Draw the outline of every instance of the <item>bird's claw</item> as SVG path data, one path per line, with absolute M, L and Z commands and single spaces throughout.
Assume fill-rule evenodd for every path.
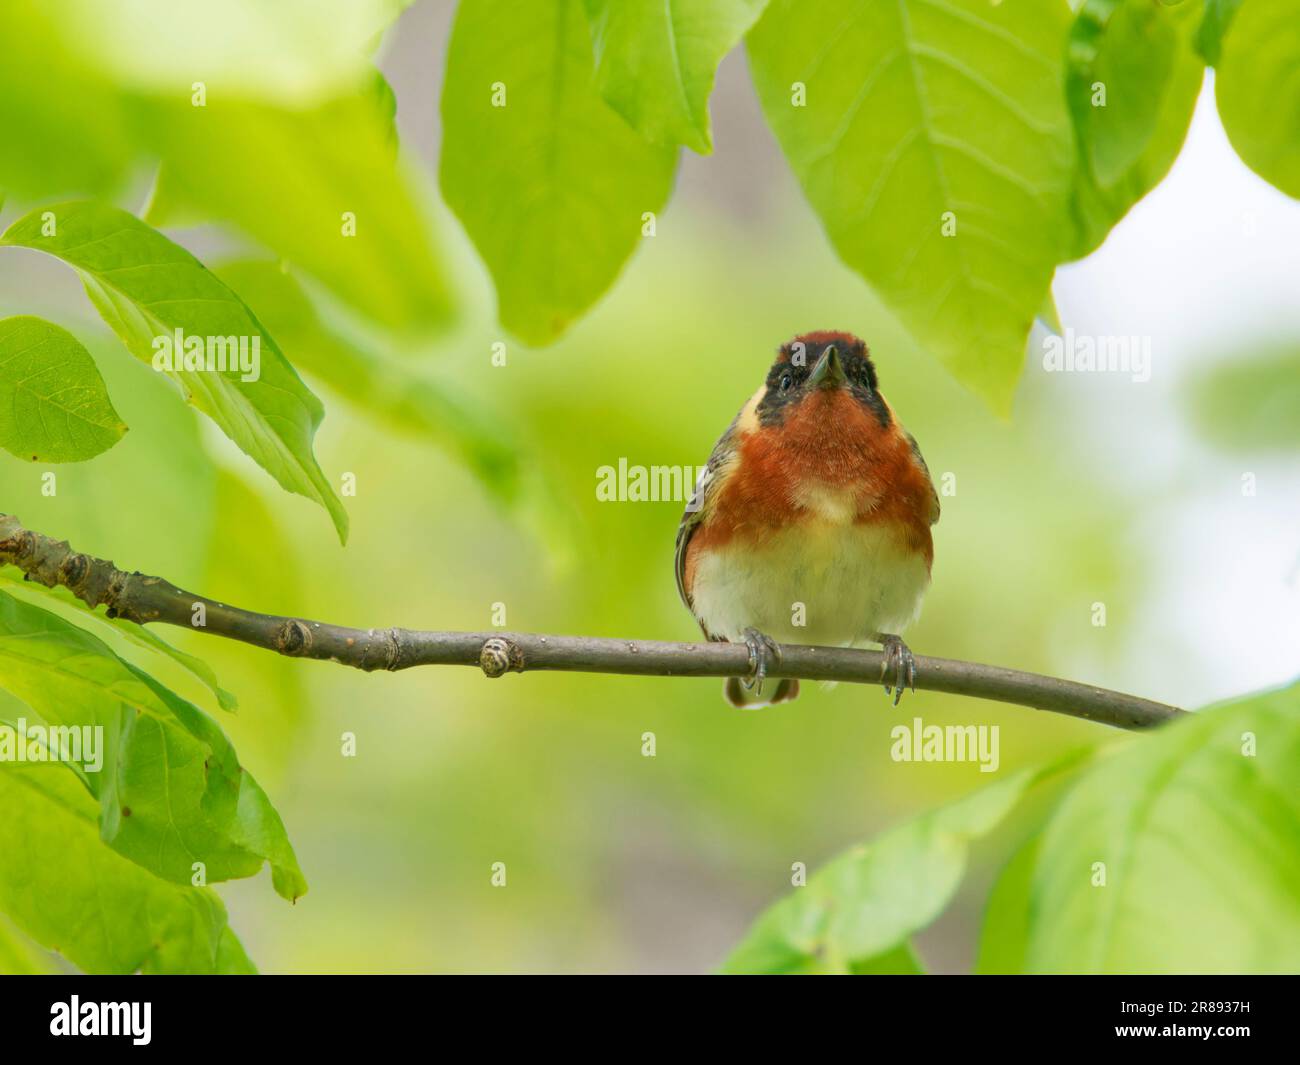
M 749 653 L 750 668 L 748 676 L 742 680 L 745 688 L 761 695 L 763 683 L 771 666 L 779 666 L 781 658 L 779 645 L 770 637 L 751 627 L 744 630 L 744 641 Z
M 884 652 L 881 670 L 881 678 L 885 691 L 894 695 L 893 705 L 898 706 L 905 688 L 909 687 L 915 693 L 915 677 L 916 671 L 914 655 L 899 636 L 881 633 L 878 638 Z M 892 684 L 890 677 L 892 670 Z

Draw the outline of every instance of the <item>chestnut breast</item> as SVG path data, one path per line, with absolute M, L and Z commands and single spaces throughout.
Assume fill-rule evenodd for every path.
M 763 425 L 754 414 L 755 399 L 750 402 L 737 423 L 736 453 L 710 503 L 709 512 L 689 547 L 696 551 L 738 539 L 762 542 L 787 526 L 810 522 L 850 525 L 873 524 L 894 530 L 902 546 L 923 553 L 928 568 L 933 552 L 931 534 L 933 489 L 925 469 L 891 411 L 888 426 L 844 389 L 813 393 L 788 412 L 780 424 Z

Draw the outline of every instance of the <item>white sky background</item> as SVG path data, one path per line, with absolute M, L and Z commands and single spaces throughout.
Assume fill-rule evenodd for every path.
M 1138 384 L 1121 375 L 1098 375 L 1087 389 L 1071 374 L 1079 426 L 1106 475 L 1151 500 L 1133 547 L 1157 567 L 1137 642 L 1122 672 L 1135 680 L 1159 674 L 1161 692 L 1190 706 L 1287 681 L 1300 675 L 1300 465 L 1287 455 L 1262 459 L 1222 455 L 1200 443 L 1183 417 L 1182 395 L 1194 374 L 1230 356 L 1247 357 L 1271 341 L 1300 338 L 1300 207 L 1241 164 L 1225 135 L 1215 109 L 1211 74 L 1181 155 L 1167 178 L 1118 225 L 1102 248 L 1085 261 L 1059 269 L 1054 287 L 1062 321 L 1078 333 L 1151 336 L 1153 350 L 1150 382 Z M 1256 497 L 1243 497 L 1240 478 L 1246 470 L 1257 474 Z

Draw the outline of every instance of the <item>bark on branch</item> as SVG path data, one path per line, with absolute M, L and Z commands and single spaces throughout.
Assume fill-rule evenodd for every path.
M 750 664 L 746 646 L 721 643 L 686 643 L 495 632 L 445 632 L 402 629 L 357 629 L 294 617 L 259 614 L 190 593 L 161 578 L 118 570 L 111 562 L 73 551 L 65 542 L 25 529 L 14 516 L 0 514 L 0 562 L 18 566 L 31 581 L 67 588 L 92 609 L 103 604 L 110 614 L 142 625 L 160 622 L 234 639 L 291 657 L 329 660 L 364 670 L 397 670 L 424 665 L 478 666 L 490 678 L 513 672 L 544 670 L 649 676 L 711 677 L 746 676 Z M 916 655 L 916 688 L 982 698 L 1064 714 L 1126 729 L 1149 729 L 1186 713 L 1175 707 L 1072 681 L 983 664 Z M 769 676 L 879 684 L 884 657 L 877 651 L 795 645 L 784 645 L 779 666 L 768 670 Z

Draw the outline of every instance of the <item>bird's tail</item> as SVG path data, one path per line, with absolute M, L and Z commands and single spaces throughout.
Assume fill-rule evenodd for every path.
M 758 709 L 791 701 L 796 698 L 799 692 L 799 680 L 792 678 L 785 678 L 765 683 L 762 694 L 746 688 L 740 678 L 730 677 L 724 682 L 724 697 L 734 707 L 742 709 Z

